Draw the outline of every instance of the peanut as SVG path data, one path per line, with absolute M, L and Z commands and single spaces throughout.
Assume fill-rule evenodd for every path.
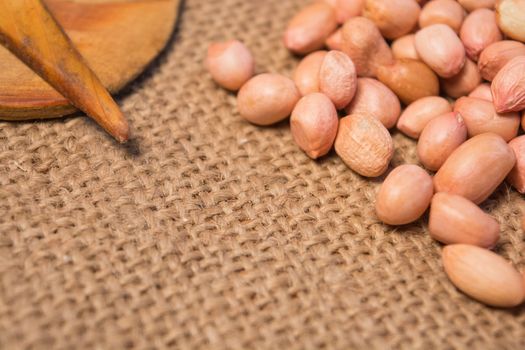
M 471 12 L 477 9 L 482 8 L 494 9 L 495 4 L 497 0 L 458 0 L 458 2 L 466 11 Z
M 501 137 L 493 133 L 485 133 L 471 138 L 457 148 L 448 158 L 438 171 L 434 177 L 434 186 L 436 192 L 446 192 L 460 195 L 468 199 L 477 204 L 479 204 L 489 197 L 505 178 L 514 166 L 516 161 L 516 158 L 513 151 Z
M 365 0 L 365 6 L 362 14 L 373 21 L 378 27 L 382 35 L 388 39 L 395 39 L 409 33 L 417 24 L 420 12 L 420 7 L 415 0 Z
M 498 113 L 503 113 L 515 111 L 520 111 L 525 109 L 525 56 L 519 56 L 512 59 L 504 65 L 494 78 L 491 85 L 491 89 L 495 108 Z
M 401 106 L 398 98 L 390 89 L 376 79 L 368 78 L 357 78 L 357 90 L 352 102 L 345 108 L 346 114 L 352 114 L 367 113 L 380 120 L 383 125 L 388 129 L 392 128 L 396 123 L 401 112 Z
M 419 60 L 420 59 L 415 48 L 415 34 L 408 34 L 397 39 L 392 43 L 391 48 L 393 54 L 396 59 L 408 58 L 409 59 Z
M 319 74 L 322 63 L 328 51 L 317 51 L 312 53 L 311 53 L 303 58 L 295 70 L 293 75 L 293 79 L 299 91 L 303 96 L 311 93 L 320 91 L 319 82 Z
M 481 99 L 485 100 L 493 102 L 492 101 L 492 93 L 491 91 L 490 84 L 486 83 L 483 83 L 479 85 L 467 96 L 469 97 Z
M 500 135 L 507 142 L 517 136 L 520 124 L 520 117 L 517 112 L 501 114 L 496 112 L 493 105 L 490 101 L 469 97 L 462 97 L 455 102 L 454 111 L 461 114 L 467 127 L 469 137 L 485 133 L 490 132 Z
M 426 4 L 422 9 L 419 18 L 419 27 L 423 28 L 433 24 L 437 24 L 439 23 L 448 25 L 458 34 L 465 16 L 464 10 L 460 4 L 453 0 L 435 0 Z
M 454 98 L 458 98 L 468 94 L 476 88 L 481 82 L 481 76 L 477 66 L 474 62 L 467 58 L 465 64 L 460 72 L 454 77 L 441 80 L 441 85 L 445 93 L 449 96 Z
M 376 213 L 379 219 L 386 224 L 395 225 L 404 225 L 416 221 L 425 212 L 429 205 L 433 195 L 433 186 L 431 176 L 423 169 L 415 165 L 406 164 L 395 168 L 386 178 L 381 186 L 376 199 Z
M 478 67 L 483 78 L 489 81 L 492 81 L 496 75 L 506 63 L 515 57 L 520 56 L 525 56 L 525 45 L 521 42 L 509 40 L 502 40 L 494 43 L 488 46 L 482 51 L 478 61 Z
M 420 162 L 428 169 L 434 171 L 439 169 L 454 150 L 467 140 L 467 128 L 460 114 L 455 112 L 451 112 L 437 117 L 430 120 L 423 130 L 419 138 L 417 145 L 417 152 Z
M 429 230 L 431 237 L 445 244 L 457 244 L 459 243 L 479 246 L 485 248 L 493 248 L 499 239 L 500 228 L 499 223 L 492 217 L 481 210 L 477 205 L 465 198 L 460 196 L 448 193 L 441 192 L 435 194 L 431 202 L 429 220 Z
M 419 138 L 421 133 L 430 120 L 440 115 L 452 112 L 452 108 L 449 102 L 445 98 L 437 96 L 429 96 L 417 100 L 410 104 L 408 106 L 402 113 L 397 123 L 397 128 L 406 135 L 417 140 Z
M 380 66 L 377 70 L 377 75 L 378 79 L 392 90 L 399 98 L 403 103 L 408 104 L 423 97 L 437 95 L 439 92 L 439 80 L 432 70 L 425 64 L 421 61 L 408 59 L 398 59 L 393 65 L 385 66 Z
M 339 127 L 335 143 L 335 151 L 348 166 L 357 173 L 366 177 L 377 177 L 384 173 L 387 169 L 394 152 L 392 139 L 387 129 L 383 126 L 379 120 L 367 114 L 355 114 L 344 117 L 340 120 Z
M 338 123 L 338 117 L 336 109 L 330 99 L 323 94 L 319 93 L 312 93 L 301 98 L 295 107 L 290 118 L 291 130 L 292 135 L 295 141 L 299 146 L 310 158 L 315 159 L 328 153 L 332 147 L 337 133 Z
M 248 48 L 238 40 L 231 40 L 231 41 L 209 44 L 206 62 L 207 68 L 215 82 L 221 86 L 229 90 L 236 91 L 254 75 L 255 63 L 252 55 Z
M 507 182 L 511 184 L 517 191 L 521 193 L 525 193 L 525 135 L 517 137 L 510 141 L 509 145 L 514 152 L 516 159 L 516 163 L 514 167 L 509 174 L 507 178 Z
M 354 17 L 349 20 L 343 25 L 342 30 L 343 44 L 342 51 L 348 55 L 355 64 L 358 76 L 372 77 L 376 77 L 376 72 L 379 66 L 386 65 L 393 63 L 393 55 L 388 45 L 375 24 L 367 18 L 361 17 Z
M 448 26 L 444 24 L 435 24 L 424 28 L 417 32 L 415 36 L 415 44 L 418 54 L 424 62 L 438 74 L 441 78 L 449 78 L 454 76 L 460 72 L 464 65 L 466 56 L 463 44 L 455 32 Z
M 489 305 L 497 307 L 513 307 L 522 303 L 525 298 L 525 286 L 523 282 L 523 276 L 503 258 L 488 250 L 476 246 L 463 244 L 455 244 L 444 247 L 442 254 L 443 264 L 446 273 L 453 284 L 459 289 L 466 294 L 477 300 Z
M 333 7 L 326 3 L 322 2 L 315 2 L 304 8 L 291 19 L 285 32 L 284 39 L 284 46 L 294 53 L 304 55 L 320 49 L 323 47 L 325 41 L 328 37 L 337 27 L 336 13 Z
M 327 53 L 321 65 L 319 83 L 320 91 L 329 97 L 332 101 L 337 109 L 342 109 L 350 103 L 355 94 L 357 86 L 357 76 L 354 64 L 348 56 L 342 52 L 333 50 Z
M 492 43 L 502 40 L 502 35 L 498 27 L 496 20 L 496 15 L 494 11 L 487 9 L 477 9 L 469 14 L 465 19 L 460 31 L 460 37 L 464 45 L 468 57 L 474 61 L 477 61 L 481 52 Z
M 523 25 L 525 22 L 525 0 L 500 0 L 496 2 L 496 12 L 498 25 L 502 32 L 509 38 L 523 42 L 525 41 L 525 26 Z
M 324 0 L 326 2 L 334 7 L 336 14 L 337 23 L 341 24 L 345 23 L 347 20 L 353 17 L 360 16 L 362 12 L 364 5 L 364 0 Z
M 281 75 L 264 73 L 256 76 L 249 80 L 240 90 L 237 97 L 237 104 L 240 115 L 247 120 L 254 124 L 261 125 L 268 125 L 276 123 L 284 119 L 289 116 L 300 97 L 300 94 L 292 80 Z

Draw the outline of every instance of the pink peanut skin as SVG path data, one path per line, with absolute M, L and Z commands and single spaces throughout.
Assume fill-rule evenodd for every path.
M 327 49 L 333 50 L 337 50 L 342 51 L 343 47 L 343 38 L 342 29 L 339 28 L 328 37 L 325 42 L 325 46 L 329 48 Z
M 416 51 L 415 44 L 415 34 L 408 34 L 397 39 L 393 42 L 391 46 L 392 52 L 395 58 L 398 59 L 406 58 L 410 59 L 419 60 L 420 58 Z
M 314 92 L 319 92 L 320 88 L 319 85 L 319 74 L 322 63 L 327 53 L 327 51 L 320 50 L 312 53 L 304 57 L 301 61 L 296 68 L 293 75 L 293 79 L 298 89 L 303 96 Z
M 502 182 L 515 165 L 516 159 L 513 151 L 499 135 L 492 133 L 485 133 L 473 137 L 462 144 L 450 155 L 438 171 L 434 177 L 434 186 L 436 192 L 444 192 L 456 194 L 464 197 L 470 200 L 476 204 L 480 204 L 489 197 Z
M 342 52 L 333 50 L 327 53 L 320 68 L 320 91 L 330 98 L 337 109 L 342 109 L 350 103 L 355 94 L 357 86 L 357 76 L 354 64 L 348 56 Z
M 482 79 L 479 71 L 477 66 L 474 62 L 467 58 L 464 66 L 460 72 L 455 76 L 451 78 L 441 80 L 441 84 L 442 88 L 447 95 L 454 98 L 458 98 L 464 96 L 468 94 L 472 91 L 481 83 Z
M 504 66 L 512 59 L 518 56 L 525 56 L 525 45 L 521 42 L 510 40 L 502 40 L 494 43 L 485 48 L 481 53 L 478 62 L 478 67 L 483 78 L 489 81 L 492 81 L 496 75 L 501 69 Z
M 464 21 L 460 31 L 460 37 L 465 47 L 466 52 L 469 58 L 477 62 L 481 52 L 492 43 L 502 40 L 502 35 L 498 27 L 496 20 L 496 15 L 494 11 L 487 9 L 477 9 L 469 14 Z
M 435 24 L 424 28 L 417 32 L 415 36 L 415 43 L 418 54 L 424 62 L 428 65 L 442 78 L 449 78 L 454 76 L 460 72 L 465 62 L 466 56 L 463 44 L 455 32 L 448 26 L 444 24 Z
M 454 111 L 461 114 L 467 126 L 468 133 L 470 137 L 488 132 L 492 132 L 498 134 L 507 142 L 517 136 L 520 124 L 520 118 L 519 114 L 515 112 L 507 113 L 496 113 L 494 106 L 490 101 L 469 97 L 462 97 L 455 102 Z
M 438 170 L 454 150 L 462 144 L 467 138 L 467 128 L 460 114 L 456 112 L 452 112 L 437 117 L 431 120 L 424 128 L 419 138 L 417 146 L 417 154 L 422 164 L 428 169 L 434 171 Z
M 335 8 L 337 23 L 341 24 L 345 23 L 349 19 L 353 17 L 360 16 L 362 12 L 364 5 L 364 0 L 323 0 Z
M 212 77 L 217 83 L 228 90 L 237 91 L 247 81 L 254 75 L 255 65 L 254 59 L 248 48 L 238 40 L 230 40 L 230 41 L 218 43 L 213 43 L 209 45 L 206 61 L 206 66 Z
M 485 248 L 492 248 L 498 242 L 500 231 L 500 225 L 494 218 L 484 212 L 476 204 L 461 196 L 443 192 L 435 194 L 432 200 L 429 218 L 429 230 L 431 237 L 445 244 L 467 244 L 474 245 Z
M 472 91 L 471 91 L 468 97 L 476 98 L 485 100 L 493 102 L 493 99 L 490 84 L 488 83 L 483 83 L 479 85 Z
M 496 2 L 496 0 L 458 0 L 458 3 L 460 3 L 466 11 L 471 12 L 477 9 L 483 8 L 494 9 Z
M 440 115 L 447 113 L 452 112 L 452 108 L 449 102 L 445 98 L 438 96 L 428 96 L 415 101 L 406 107 L 406 108 L 402 113 L 397 123 L 397 128 L 406 135 L 414 139 L 418 139 L 424 128 L 430 120 Z
M 372 20 L 377 26 L 385 38 L 390 39 L 395 39 L 407 34 L 416 27 L 421 9 L 417 2 L 414 0 L 365 0 L 365 4 L 363 12 L 364 16 Z
M 326 3 L 322 2 L 314 2 L 304 8 L 291 19 L 284 34 L 284 46 L 296 54 L 304 55 L 322 48 L 326 39 L 337 27 L 336 13 L 333 7 Z
M 461 5 L 454 0 L 433 0 L 426 4 L 421 11 L 419 18 L 419 26 L 423 28 L 430 25 L 440 23 L 448 25 L 457 33 L 459 32 L 465 16 L 465 12 Z
M 507 178 L 507 182 L 511 184 L 517 191 L 521 193 L 525 193 L 525 135 L 517 137 L 510 141 L 509 145 L 514 152 L 516 156 L 516 164 L 509 174 Z
M 370 77 L 375 77 L 380 66 L 392 64 L 394 60 L 391 50 L 375 24 L 370 19 L 363 17 L 354 17 L 349 20 L 343 25 L 342 30 L 343 43 L 342 51 L 350 57 L 354 63 L 359 76 Z
M 387 86 L 375 79 L 369 78 L 357 78 L 357 90 L 352 102 L 344 110 L 349 114 L 368 113 L 381 121 L 384 126 L 388 129 L 392 128 L 396 124 L 401 112 L 401 105 L 398 98 Z
M 516 111 L 520 111 L 525 109 L 525 56 L 518 56 L 509 61 L 496 75 L 492 82 L 491 88 L 495 107 L 498 113 L 502 113 Z
M 433 186 L 431 176 L 423 169 L 416 165 L 406 164 L 395 168 L 386 178 L 381 186 L 376 198 L 376 203 L 375 207 L 378 218 L 383 222 L 390 225 L 402 225 L 410 223 L 417 220 L 427 209 L 431 201 L 433 194 Z
M 294 140 L 305 153 L 312 159 L 316 159 L 328 153 L 332 147 L 337 133 L 338 123 L 338 117 L 337 112 L 333 104 L 328 97 L 320 93 L 312 93 L 301 98 L 295 107 L 290 118 L 291 130 Z
M 256 125 L 271 125 L 287 118 L 291 113 L 296 104 L 300 98 L 300 94 L 292 80 L 282 75 L 266 73 L 255 76 L 242 86 L 237 95 L 237 105 L 241 117 Z

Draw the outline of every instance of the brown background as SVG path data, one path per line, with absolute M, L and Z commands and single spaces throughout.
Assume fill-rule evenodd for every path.
M 242 121 L 235 110 L 235 96 L 216 87 L 204 70 L 202 61 L 208 42 L 235 37 L 245 41 L 256 55 L 258 71 L 290 73 L 296 62 L 280 43 L 286 20 L 308 0 L 187 0 L 179 29 L 165 55 L 119 99 L 133 126 L 135 142 L 125 147 L 116 144 L 86 117 L 44 122 L 0 123 L 0 348 L 148 348 L 170 346 L 185 348 L 378 348 L 431 348 L 516 349 L 525 347 L 525 307 L 507 311 L 488 308 L 462 295 L 445 279 L 440 260 L 440 245 L 429 239 L 424 220 L 410 226 L 396 229 L 380 224 L 374 216 L 373 200 L 380 181 L 365 180 L 352 172 L 333 154 L 314 163 L 294 146 L 287 123 L 275 127 L 259 128 Z M 525 268 L 525 240 L 519 225 L 519 196 L 505 185 L 484 206 L 502 223 L 502 238 L 496 250 L 521 268 Z M 416 162 L 413 142 L 396 133 L 395 163 Z

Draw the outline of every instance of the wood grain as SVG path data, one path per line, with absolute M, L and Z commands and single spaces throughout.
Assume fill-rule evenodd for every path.
M 45 0 L 44 2 L 57 21 L 61 25 L 89 66 L 96 74 L 106 88 L 113 93 L 118 91 L 143 71 L 165 46 L 171 35 L 175 24 L 180 0 L 99 0 L 95 1 L 65 0 Z M 0 47 L 0 119 L 9 120 L 21 120 L 59 117 L 73 113 L 77 110 L 59 93 L 5 48 Z M 9 0 L 0 0 L 7 3 L 13 3 Z

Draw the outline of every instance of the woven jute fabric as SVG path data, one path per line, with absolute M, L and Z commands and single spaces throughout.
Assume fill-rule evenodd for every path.
M 238 349 L 390 349 L 525 349 L 525 307 L 503 310 L 487 307 L 464 296 L 446 279 L 440 258 L 441 246 L 428 236 L 426 218 L 406 227 L 395 228 L 382 225 L 374 215 L 373 202 L 381 179 L 369 180 L 356 175 L 333 153 L 318 161 L 312 161 L 295 146 L 286 121 L 277 126 L 260 128 L 243 121 L 236 112 L 235 95 L 216 87 L 202 66 L 208 42 L 238 37 L 254 51 L 258 72 L 277 72 L 290 75 L 297 61 L 282 45 L 281 36 L 288 19 L 309 0 L 188 0 L 184 6 L 180 24 L 165 54 L 118 99 L 133 128 L 133 143 L 120 146 L 85 116 L 44 122 L 0 123 L 0 349 L 121 349 L 125 348 Z M 525 267 L 525 240 L 519 224 L 521 197 L 505 184 L 482 206 L 499 220 L 503 233 L 496 250 L 523 271 Z M 396 150 L 393 165 L 417 162 L 414 142 L 394 132 Z

